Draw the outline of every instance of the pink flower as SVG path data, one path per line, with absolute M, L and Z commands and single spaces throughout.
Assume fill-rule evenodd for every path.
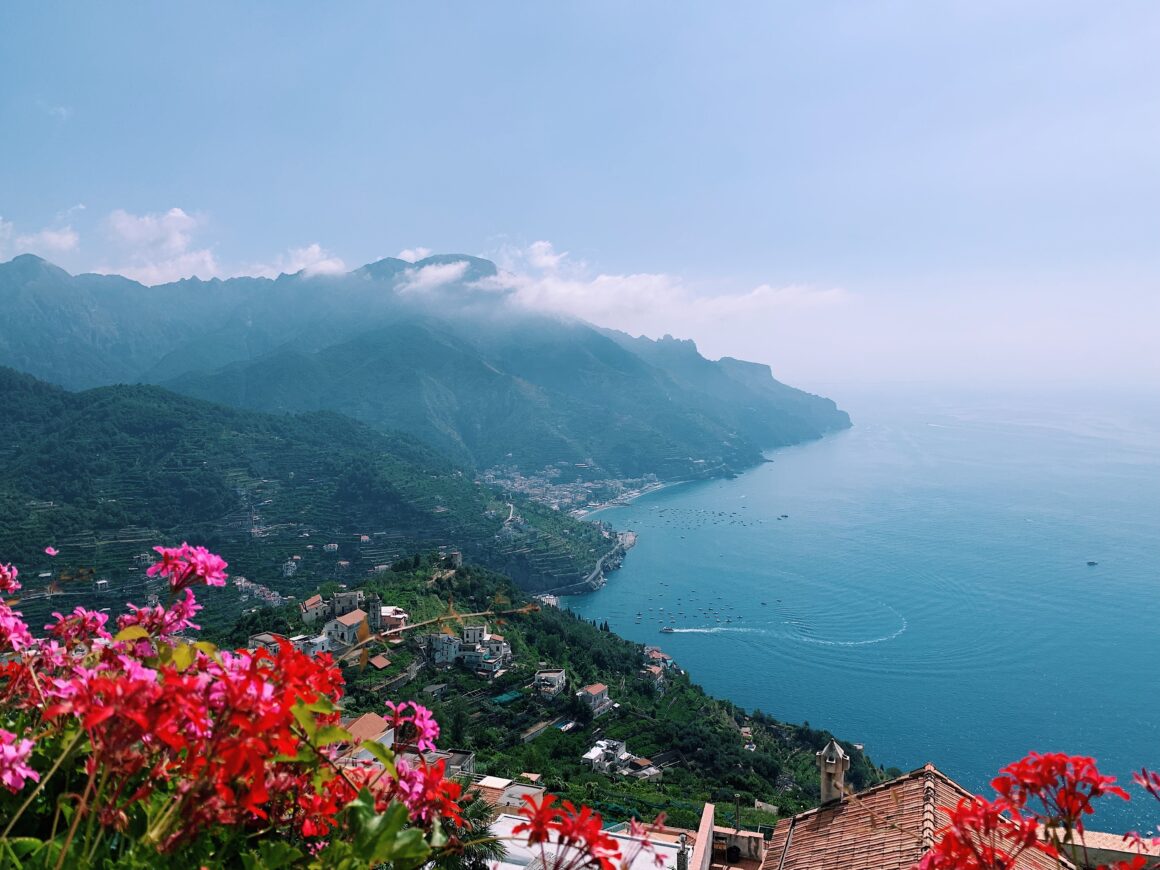
M 177 548 L 153 547 L 162 558 L 146 570 L 149 576 L 159 575 L 169 578 L 171 591 L 177 592 L 199 582 L 212 586 L 224 586 L 228 575 L 224 571 L 228 563 L 202 546 L 192 546 L 185 542 Z
M 117 623 L 119 630 L 134 625 L 139 625 L 159 640 L 168 641 L 174 636 L 187 629 L 199 629 L 192 621 L 192 617 L 202 608 L 196 601 L 192 589 L 186 587 L 184 598 L 179 598 L 172 603 L 168 609 L 159 605 L 152 607 L 139 607 L 131 603 L 127 605 L 132 612 L 118 617 Z
M 52 614 L 58 622 L 46 625 L 45 628 L 51 636 L 70 646 L 79 643 L 89 643 L 97 639 L 109 639 L 110 635 L 104 628 L 108 618 L 108 614 L 83 608 L 78 606 L 67 617 L 58 612 Z
M 0 593 L 14 592 L 19 590 L 21 586 L 17 579 L 19 572 L 13 565 L 0 563 Z
M 435 741 L 439 735 L 439 726 L 432 716 L 430 710 L 412 702 L 403 702 L 399 704 L 389 701 L 385 704 L 392 713 L 397 743 L 413 743 L 420 751 L 435 750 Z M 411 708 L 411 713 L 405 713 L 407 707 Z
M 59 552 L 57 549 L 51 546 L 46 546 L 44 551 L 47 555 L 51 557 L 55 557 Z
M 28 780 L 39 781 L 39 774 L 28 765 L 27 761 L 34 746 L 33 741 L 28 739 L 16 741 L 16 735 L 0 728 L 0 781 L 13 793 L 20 791 Z
M 17 652 L 31 645 L 33 640 L 26 623 L 22 620 L 20 612 L 13 610 L 5 604 L 0 603 L 0 651 L 9 648 Z

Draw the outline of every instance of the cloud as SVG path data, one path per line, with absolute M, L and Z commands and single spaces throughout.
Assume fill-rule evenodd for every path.
M 52 104 L 42 100 L 37 100 L 37 106 L 43 113 L 61 122 L 65 122 L 69 120 L 73 113 L 73 108 L 69 106 Z
M 15 237 L 15 247 L 18 252 L 29 252 L 49 257 L 75 250 L 79 242 L 79 234 L 70 226 L 55 228 L 45 228 L 36 233 L 19 235 Z
M 115 246 L 122 250 L 123 264 L 113 268 L 102 268 L 97 271 L 119 273 L 148 285 L 165 283 L 193 276 L 205 279 L 219 276 L 220 270 L 212 250 L 206 247 L 193 247 L 193 238 L 196 231 L 204 227 L 204 218 L 186 213 L 183 209 L 174 207 L 163 213 L 134 214 L 121 209 L 113 210 L 105 220 L 106 229 Z
M 464 276 L 470 264 L 466 261 L 457 261 L 452 263 L 432 264 L 416 269 L 408 269 L 404 276 L 404 281 L 398 289 L 403 293 L 421 293 L 430 291 L 451 283 L 461 280 Z
M 430 248 L 420 247 L 404 249 L 397 254 L 397 258 L 413 263 L 426 258 L 431 255 L 432 252 Z
M 323 275 L 340 274 L 348 270 L 342 259 L 333 255 L 316 242 L 304 247 L 289 249 L 285 254 L 281 255 L 272 263 L 250 265 L 241 274 L 274 278 L 281 274 L 294 274 L 301 271 L 308 275 Z
M 706 328 L 734 322 L 748 327 L 761 318 L 784 316 L 791 312 L 840 304 L 848 295 L 839 288 L 820 289 L 802 285 L 774 286 L 766 283 L 741 293 L 698 292 L 676 276 L 664 273 L 595 274 L 585 262 L 572 260 L 566 252 L 557 252 L 549 241 L 537 241 L 523 249 L 505 248 L 496 258 L 502 265 L 501 275 L 477 284 L 483 289 L 492 289 L 491 284 L 511 288 L 517 305 L 579 317 L 602 325 L 656 336 L 667 333 L 693 335 L 706 332 Z

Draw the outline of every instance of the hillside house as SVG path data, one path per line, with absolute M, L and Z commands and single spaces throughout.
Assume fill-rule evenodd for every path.
M 376 633 L 382 630 L 382 620 L 384 608 L 378 595 L 374 593 L 368 595 L 361 590 L 342 590 L 337 592 L 329 599 L 324 599 L 319 595 L 314 595 L 299 604 L 300 615 L 307 626 L 311 626 L 320 622 L 326 623 L 357 610 L 362 610 L 365 614 L 370 631 Z
M 375 713 L 367 713 L 360 716 L 342 721 L 343 726 L 351 736 L 351 740 L 338 746 L 339 763 L 351 764 L 374 760 L 375 756 L 362 745 L 366 743 L 375 742 L 388 748 L 393 747 L 395 740 L 395 732 L 387 720 Z
M 611 710 L 615 705 L 608 695 L 608 687 L 602 683 L 587 685 L 576 694 L 588 707 L 592 712 L 593 717 L 597 717 Z
M 659 694 L 663 694 L 665 687 L 665 669 L 658 665 L 649 665 L 641 670 L 640 674 L 651 686 L 653 690 Z
M 253 650 L 264 649 L 275 655 L 279 650 L 279 641 L 289 641 L 283 635 L 270 632 L 263 632 L 249 636 L 247 644 L 248 649 Z
M 340 647 L 349 647 L 358 642 L 360 633 L 369 631 L 367 624 L 367 613 L 359 608 L 327 622 L 324 633 L 333 645 Z
M 299 608 L 300 615 L 306 625 L 312 625 L 321 620 L 328 614 L 328 606 L 321 596 L 316 594 L 308 598 L 304 601 L 300 603 Z
M 409 621 L 409 614 L 399 606 L 382 605 L 380 609 L 381 617 L 381 630 L 387 632 L 391 632 L 400 630 L 406 627 Z
M 646 646 L 644 651 L 645 665 L 656 665 L 667 669 L 674 667 L 675 663 L 671 656 L 665 653 L 657 647 L 650 646 Z
M 450 665 L 461 663 L 468 668 L 479 673 L 493 676 L 500 672 L 511 660 L 511 648 L 502 635 L 489 633 L 486 625 L 463 626 L 461 636 L 438 634 L 428 635 L 428 648 L 434 665 Z
M 534 686 L 541 698 L 548 699 L 557 697 L 565 690 L 567 679 L 565 669 L 548 669 L 536 671 L 534 682 Z
M 582 757 L 583 762 L 590 765 L 594 771 L 610 774 L 618 772 L 627 767 L 634 757 L 627 749 L 625 742 L 611 739 L 600 739 Z

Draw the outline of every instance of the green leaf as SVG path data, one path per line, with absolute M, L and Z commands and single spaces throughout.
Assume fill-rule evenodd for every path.
M 278 840 L 266 840 L 261 843 L 257 852 L 250 851 L 241 855 L 246 870 L 281 870 L 292 865 L 304 857 L 304 853 L 288 843 Z
M 114 637 L 114 641 L 127 641 L 141 639 L 150 637 L 149 633 L 144 627 L 137 625 L 131 625 L 119 631 Z
M 345 729 L 335 725 L 327 725 L 318 729 L 312 742 L 316 747 L 322 747 L 334 743 L 343 742 L 347 742 L 352 739 L 352 735 Z

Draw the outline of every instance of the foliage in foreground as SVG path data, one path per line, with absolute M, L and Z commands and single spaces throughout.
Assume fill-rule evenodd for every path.
M 0 605 L 0 739 L 0 866 L 63 867 L 243 866 L 249 868 L 390 866 L 409 869 L 463 853 L 460 785 L 445 778 L 443 762 L 409 764 L 396 752 L 433 750 L 439 729 L 428 710 L 414 703 L 386 704 L 396 734 L 393 748 L 365 743 L 374 760 L 355 764 L 342 756 L 352 737 L 338 724 L 343 678 L 328 656 L 312 659 L 283 642 L 276 652 L 226 651 L 184 638 L 199 608 L 192 587 L 224 584 L 226 563 L 204 548 L 155 548 L 161 557 L 149 572 L 169 579 L 169 604 L 131 608 L 107 631 L 108 615 L 79 608 L 47 625 L 44 637 L 34 637 L 11 600 Z M 599 816 L 567 806 L 524 808 L 529 823 L 520 832 L 553 845 L 549 867 L 610 866 L 621 854 L 602 832 Z M 0 595 L 19 592 L 18 570 L 0 563 Z

